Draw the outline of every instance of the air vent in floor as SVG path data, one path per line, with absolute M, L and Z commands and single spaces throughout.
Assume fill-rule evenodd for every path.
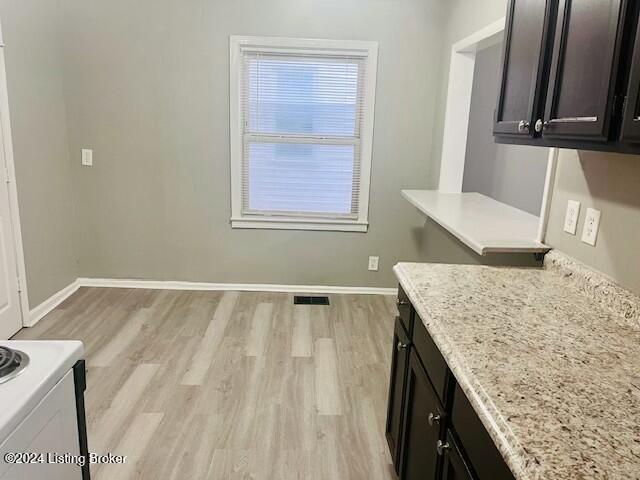
M 299 305 L 329 305 L 329 300 L 327 296 L 294 296 L 294 304 Z

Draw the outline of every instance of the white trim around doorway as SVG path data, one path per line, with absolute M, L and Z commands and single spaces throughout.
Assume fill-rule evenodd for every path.
M 449 73 L 445 118 L 438 190 L 441 193 L 462 193 L 464 170 L 466 157 L 467 139 L 476 57 L 478 51 L 500 43 L 503 39 L 506 19 L 503 17 L 459 41 L 452 46 Z M 544 244 L 557 162 L 558 149 L 550 147 L 547 170 L 538 228 L 537 241 Z
M 20 299 L 22 324 L 26 326 L 29 322 L 29 309 L 25 262 L 24 257 L 16 180 L 10 119 L 4 49 L 1 25 L 0 26 L 0 126 L 2 133 L 2 146 L 6 164 L 12 229 L 18 276 L 16 280 Z

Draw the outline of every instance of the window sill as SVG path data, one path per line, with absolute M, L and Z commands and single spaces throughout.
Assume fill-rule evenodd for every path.
M 305 218 L 273 218 L 266 217 L 262 218 L 231 218 L 231 225 L 233 229 L 266 229 L 289 230 L 304 230 L 327 231 L 362 232 L 367 232 L 368 228 L 368 222 L 353 221 Z

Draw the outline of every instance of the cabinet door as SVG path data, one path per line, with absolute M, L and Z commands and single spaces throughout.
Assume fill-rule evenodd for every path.
M 458 384 L 456 384 L 450 420 L 450 428 L 456 433 L 456 437 L 466 453 L 466 458 L 473 467 L 475 473 L 480 479 L 503 480 L 514 480 L 513 475 L 493 440 L 489 434 L 466 396 Z
M 543 136 L 594 141 L 606 141 L 610 132 L 621 42 L 623 30 L 626 0 L 560 0 L 558 11 L 545 112 Z
M 443 471 L 442 480 L 474 480 L 474 477 L 458 446 L 451 433 L 452 432 L 448 432 L 446 442 L 439 451 L 443 452 L 444 459 L 443 464 Z
M 623 123 L 621 131 L 621 140 L 625 142 L 640 143 L 640 22 L 638 22 L 636 27 L 635 38 L 632 55 L 628 87 L 624 104 L 625 106 L 623 114 Z
M 402 460 L 399 477 L 403 480 L 435 480 L 440 468 L 440 456 L 438 455 L 437 444 L 440 438 L 441 428 L 444 413 L 436 394 L 414 350 L 410 354 L 405 407 L 404 438 L 402 449 Z
M 399 471 L 400 441 L 402 437 L 404 398 L 407 372 L 409 360 L 410 341 L 401 321 L 400 317 L 396 317 L 395 327 L 393 341 L 393 347 L 389 389 L 388 406 L 386 426 L 386 436 L 396 473 Z
M 548 29 L 552 22 L 557 0 L 510 0 L 507 12 L 506 29 L 503 47 L 503 60 L 502 75 L 494 121 L 494 135 L 513 135 L 528 136 L 534 133 L 534 126 L 536 119 L 540 118 L 543 105 L 542 95 L 547 92 L 544 80 L 546 76 L 545 68 L 549 39 Z

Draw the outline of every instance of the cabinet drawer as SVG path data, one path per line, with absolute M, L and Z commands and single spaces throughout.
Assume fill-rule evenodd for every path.
M 460 387 L 456 385 L 454 396 L 451 421 L 454 429 L 459 439 L 463 449 L 479 480 L 514 480 L 514 477 L 496 446 Z
M 412 338 L 415 349 L 437 394 L 442 404 L 446 404 L 446 389 L 448 378 L 448 367 L 439 350 L 433 341 L 417 313 L 414 316 L 414 330 Z
M 400 318 L 403 325 L 406 331 L 411 337 L 413 326 L 413 308 L 409 299 L 403 289 L 399 285 L 398 290 L 398 295 L 396 303 Z

